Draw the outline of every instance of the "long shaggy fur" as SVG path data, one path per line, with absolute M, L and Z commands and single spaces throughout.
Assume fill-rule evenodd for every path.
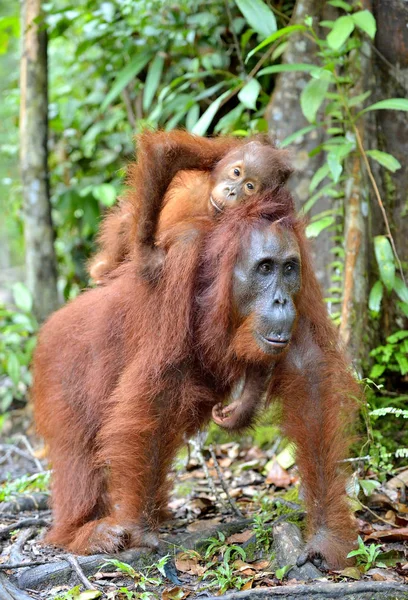
M 294 215 L 291 197 L 280 187 L 267 196 L 254 198 L 251 202 L 233 209 L 215 223 L 209 217 L 181 223 L 163 234 L 167 250 L 163 276 L 154 287 L 138 276 L 137 255 L 118 268 L 114 278 L 100 287 L 86 292 L 53 315 L 42 329 L 35 356 L 34 373 L 35 414 L 39 432 L 47 439 L 54 471 L 52 497 L 54 524 L 47 540 L 76 552 L 113 551 L 125 545 L 153 545 L 152 533 L 166 514 L 170 465 L 183 440 L 207 424 L 213 407 L 225 398 L 248 369 L 263 367 L 270 361 L 241 327 L 232 298 L 231 283 L 234 266 L 253 228 L 283 227 L 290 230 L 300 246 L 302 265 L 302 289 L 297 300 L 298 324 L 288 351 L 277 359 L 267 393 L 269 401 L 280 399 L 284 409 L 283 431 L 297 444 L 299 469 L 305 490 L 311 553 L 323 554 L 331 567 L 342 566 L 355 536 L 345 497 L 345 475 L 339 462 L 346 455 L 348 444 L 347 432 L 359 393 L 327 314 L 310 260 L 303 225 Z

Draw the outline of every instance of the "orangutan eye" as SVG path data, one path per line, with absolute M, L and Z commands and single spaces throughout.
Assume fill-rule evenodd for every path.
M 294 260 L 290 262 L 289 262 L 284 265 L 284 273 L 289 275 L 290 274 L 291 274 L 298 269 L 298 263 Z
M 260 274 L 265 275 L 267 275 L 271 273 L 272 271 L 272 264 L 270 260 L 265 260 L 258 264 L 257 270 Z
M 255 188 L 252 182 L 248 182 L 246 185 L 247 189 L 251 190 L 251 191 L 255 189 Z
M 239 177 L 241 173 L 239 168 L 234 168 L 234 172 L 233 170 L 235 176 L 238 177 Z

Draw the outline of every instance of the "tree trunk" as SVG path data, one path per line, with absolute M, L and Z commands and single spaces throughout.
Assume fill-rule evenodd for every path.
M 54 233 L 52 228 L 47 159 L 48 109 L 47 76 L 47 37 L 45 28 L 41 26 L 41 0 L 22 0 L 22 42 L 21 73 L 20 140 L 20 159 L 22 176 L 24 207 L 27 285 L 33 297 L 34 312 L 40 321 L 44 320 L 58 305 L 56 260 L 54 246 Z
M 407 98 L 408 94 L 408 4 L 403 0 L 372 0 L 373 12 L 377 22 L 377 31 L 375 42 L 374 66 L 376 95 L 372 98 L 372 102 L 391 97 Z M 401 162 L 402 168 L 393 173 L 384 169 L 380 171 L 379 183 L 391 230 L 399 256 L 403 264 L 408 262 L 408 216 L 407 212 L 408 200 L 408 170 L 406 164 L 408 141 L 408 118 L 406 112 L 399 111 L 379 110 L 375 114 L 379 149 L 391 154 Z M 397 313 L 395 303 L 386 298 L 384 304 L 385 313 L 383 321 L 384 337 L 397 329 L 407 328 L 407 320 Z M 386 233 L 382 220 L 377 233 Z
M 310 74 L 299 72 L 287 72 L 281 74 L 277 77 L 272 97 L 268 107 L 266 116 L 271 134 L 281 141 L 298 130 L 309 125 L 302 113 L 299 101 L 300 93 L 310 79 Z M 289 185 L 293 193 L 298 209 L 307 201 L 310 195 L 309 188 L 312 177 L 325 160 L 322 152 L 310 158 L 309 152 L 323 142 L 324 134 L 323 129 L 319 128 L 299 138 L 290 146 L 296 171 L 290 180 Z M 319 64 L 315 42 L 301 34 L 290 35 L 283 57 L 282 63 L 304 63 Z M 314 262 L 317 276 L 323 288 L 328 289 L 330 285 L 330 270 L 329 265 L 331 258 L 329 251 L 331 245 L 331 234 L 324 230 L 313 245 Z M 315 28 L 323 16 L 324 3 L 319 0 L 298 0 L 295 7 L 290 24 L 303 24 L 305 16 L 312 16 Z M 320 198 L 309 214 L 314 215 L 331 207 L 330 199 Z

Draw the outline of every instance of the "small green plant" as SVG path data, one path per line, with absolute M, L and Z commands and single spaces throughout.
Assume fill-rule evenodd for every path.
M 219 538 L 212 537 L 205 541 L 209 544 L 206 549 L 205 555 L 205 559 L 211 559 L 215 556 L 219 554 L 223 557 L 224 561 L 228 563 L 228 561 L 232 559 L 236 559 L 238 554 L 242 560 L 246 560 L 246 555 L 245 551 L 242 547 L 232 544 L 230 545 L 226 543 L 225 535 L 221 532 L 217 532 Z
M 272 533 L 272 527 L 266 524 L 269 519 L 270 521 L 270 513 L 265 513 L 263 512 L 254 516 L 254 523 L 253 527 L 256 538 L 256 543 L 257 549 L 262 551 L 269 552 L 271 546 L 271 542 L 273 538 Z
M 381 553 L 381 545 L 372 544 L 366 547 L 361 537 L 359 535 L 358 540 L 358 548 L 350 552 L 346 557 L 349 558 L 356 557 L 357 565 L 360 568 L 365 572 L 371 568 L 375 566 L 382 567 L 387 567 L 384 563 L 376 561 L 378 557 Z
M 162 584 L 162 579 L 151 575 L 157 570 L 161 575 L 165 576 L 165 565 L 170 559 L 170 555 L 164 555 L 158 562 L 146 567 L 144 573 L 136 571 L 132 566 L 117 559 L 108 559 L 101 568 L 107 565 L 112 565 L 124 574 L 130 577 L 135 581 L 135 585 L 140 588 L 145 592 L 148 585 L 158 586 Z
M 6 501 L 10 500 L 13 496 L 26 493 L 39 492 L 48 492 L 49 488 L 50 475 L 50 471 L 39 473 L 29 476 L 26 475 L 16 479 L 6 482 L 0 486 L 0 502 Z
M 229 589 L 235 589 L 239 590 L 252 578 L 248 577 L 243 577 L 234 573 L 233 567 L 224 559 L 224 561 L 213 568 L 208 570 L 203 576 L 203 579 L 210 578 L 212 579 L 209 587 L 213 587 L 217 585 L 221 594 L 225 593 Z
M 375 363 L 372 368 L 370 374 L 370 378 L 377 380 L 381 378 L 386 371 L 400 374 L 401 376 L 405 376 L 408 372 L 408 330 L 400 330 L 391 335 L 386 338 L 386 344 L 378 346 L 370 352 L 370 356 L 375 358 Z
M 277 569 L 275 573 L 275 577 L 280 581 L 282 581 L 290 570 L 292 569 L 293 565 L 286 565 L 281 568 Z
M 0 306 L 0 329 L 2 333 L 0 337 L 0 413 L 7 411 L 14 400 L 24 400 L 31 381 L 29 367 L 36 342 L 35 334 L 38 328 L 37 321 L 31 313 L 32 305 L 32 298 L 26 287 L 20 283 L 16 283 L 13 287 L 13 293 L 16 310 Z

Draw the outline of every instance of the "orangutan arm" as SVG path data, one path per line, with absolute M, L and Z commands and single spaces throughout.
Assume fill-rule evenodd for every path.
M 231 431 L 235 431 L 249 427 L 253 422 L 258 412 L 262 405 L 262 398 L 267 386 L 272 371 L 272 367 L 266 367 L 257 365 L 249 367 L 246 372 L 244 386 L 241 396 L 227 405 L 220 403 L 213 407 L 212 413 L 212 417 L 215 423 L 220 426 Z
M 241 144 L 238 140 L 226 137 L 210 139 L 195 136 L 183 131 L 146 133 L 139 136 L 138 147 L 138 161 L 129 182 L 136 188 L 135 201 L 137 205 L 138 220 L 136 234 L 136 240 L 142 257 L 143 273 L 148 279 L 155 279 L 160 271 L 164 257 L 163 251 L 155 245 L 158 222 L 165 194 L 167 189 L 174 177 L 180 170 L 197 169 L 202 171 L 211 170 L 214 166 L 227 152 Z

